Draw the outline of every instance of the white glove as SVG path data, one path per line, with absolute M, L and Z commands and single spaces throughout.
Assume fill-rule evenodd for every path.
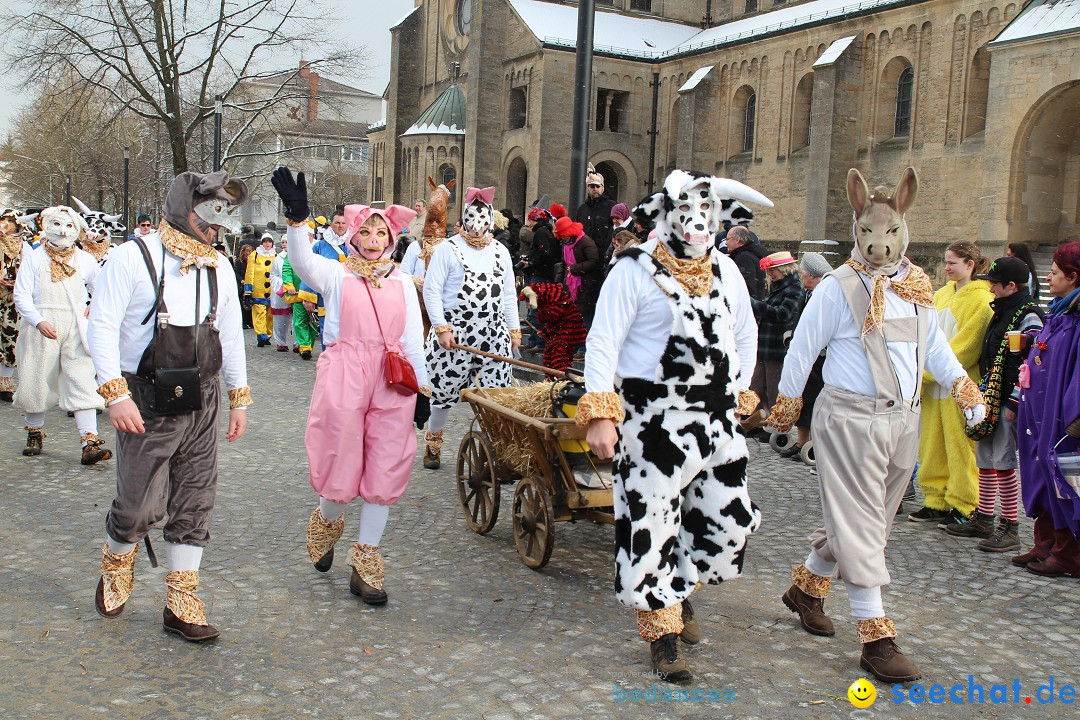
M 967 427 L 971 428 L 974 427 L 983 421 L 987 415 L 987 406 L 984 404 L 978 404 L 972 408 L 964 411 Z
M 536 310 L 538 306 L 538 300 L 535 291 L 530 287 L 526 286 L 521 292 L 522 296 L 526 298 L 526 301 L 529 308 Z

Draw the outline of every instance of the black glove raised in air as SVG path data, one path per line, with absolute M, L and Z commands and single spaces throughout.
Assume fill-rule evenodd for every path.
M 286 167 L 278 167 L 273 173 L 271 181 L 283 204 L 285 217 L 295 222 L 302 222 L 308 218 L 310 213 L 308 203 L 305 176 L 303 172 L 297 173 L 295 180 L 290 169 Z

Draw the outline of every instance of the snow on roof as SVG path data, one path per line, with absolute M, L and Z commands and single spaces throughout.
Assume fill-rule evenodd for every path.
M 594 47 L 596 51 L 643 57 L 650 57 L 686 41 L 699 32 L 698 28 L 667 21 L 623 15 L 598 9 L 595 15 L 594 32 Z M 528 26 L 535 36 L 546 44 L 576 49 L 577 7 L 554 4 L 537 0 L 509 0 L 511 6 Z
M 714 66 L 710 65 L 697 69 L 691 76 L 678 90 L 678 93 L 684 93 L 692 91 L 709 73 Z
M 418 10 L 419 10 L 419 6 L 416 6 L 405 14 L 402 18 L 395 23 L 391 25 L 389 29 L 394 29 L 400 26 L 407 20 Z
M 457 135 L 465 135 L 465 113 L 466 107 L 464 95 L 459 85 L 452 84 L 436 98 L 407 131 L 402 133 L 402 137 L 411 135 L 428 134 Z
M 1080 0 L 1037 0 L 1030 4 L 1006 26 L 1004 30 L 992 41 L 991 45 L 1026 39 L 1063 33 L 1080 29 Z
M 815 0 L 807 3 L 777 9 L 703 30 L 682 24 L 599 11 L 595 14 L 594 51 L 648 59 L 661 59 L 672 56 L 705 51 L 714 47 L 852 14 L 863 13 L 905 3 L 910 0 Z M 536 37 L 548 45 L 572 48 L 576 47 L 577 7 L 556 5 L 538 0 L 508 0 Z M 1057 0 L 1063 2 L 1075 3 L 1079 0 Z
M 834 41 L 813 65 L 814 68 L 827 66 L 836 62 L 840 56 L 856 38 L 854 35 Z

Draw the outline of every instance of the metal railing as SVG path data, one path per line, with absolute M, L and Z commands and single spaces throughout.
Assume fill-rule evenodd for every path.
M 835 7 L 823 11 L 765 25 L 691 44 L 681 44 L 671 49 L 660 51 L 642 51 L 608 45 L 594 44 L 594 52 L 608 54 L 630 56 L 651 60 L 657 60 L 731 43 L 739 40 L 767 34 L 808 24 L 813 22 L 855 13 L 862 11 L 906 2 L 908 0 L 863 0 L 862 2 Z M 544 36 L 541 41 L 546 45 L 576 48 L 576 40 L 549 36 Z

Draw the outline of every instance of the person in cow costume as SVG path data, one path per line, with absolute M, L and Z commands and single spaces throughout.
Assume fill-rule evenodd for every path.
M 14 375 L 16 364 L 15 348 L 19 330 L 19 315 L 15 304 L 13 291 L 20 264 L 25 254 L 32 252 L 26 237 L 32 237 L 32 233 L 23 223 L 18 213 L 13 209 L 6 209 L 0 216 L 0 401 L 12 403 L 15 390 Z
M 439 468 L 443 433 L 450 411 L 459 400 L 461 391 L 472 384 L 475 375 L 481 387 L 508 387 L 511 382 L 511 366 L 505 362 L 481 357 L 453 347 L 455 342 L 506 357 L 519 346 L 521 338 L 513 264 L 508 249 L 492 237 L 494 187 L 480 189 L 469 187 L 464 196 L 461 233 L 437 245 L 427 266 L 422 296 L 432 325 L 426 341 L 427 367 L 432 383 L 430 427 L 426 435 L 425 469 Z
M 738 427 L 739 418 L 759 402 L 748 390 L 756 359 L 757 330 L 748 292 L 735 263 L 714 248 L 714 239 L 735 198 L 772 206 L 764 195 L 736 181 L 676 169 L 664 182 L 663 190 L 645 199 L 638 209 L 656 223 L 656 237 L 620 253 L 601 290 L 587 344 L 584 395 L 577 406 L 577 423 L 587 427 L 587 442 L 600 460 L 615 456 L 616 598 L 635 611 L 639 633 L 650 645 L 653 668 L 666 680 L 680 683 L 693 677 L 679 645 L 700 640 L 700 629 L 687 598 L 701 583 L 716 584 L 741 575 L 747 539 L 760 525 L 760 513 L 749 497 L 746 477 L 747 445 Z
M 246 184 L 222 171 L 207 173 L 182 172 L 172 181 L 159 230 L 117 246 L 104 266 L 91 309 L 89 339 L 101 397 L 107 402 L 109 419 L 117 432 L 118 455 L 116 493 L 106 517 L 100 576 L 94 599 L 96 612 L 109 619 L 121 615 L 133 590 L 136 551 L 151 527 L 167 516 L 163 528 L 169 572 L 165 575 L 166 603 L 162 618 L 163 629 L 194 643 L 216 639 L 220 632 L 207 621 L 203 602 L 198 595 L 202 554 L 210 539 L 209 522 L 216 498 L 219 431 L 232 443 L 244 434 L 251 397 L 248 385 L 240 306 L 234 272 L 227 258 L 211 246 L 220 227 L 239 232 L 238 205 L 248 196 Z M 222 374 L 230 407 L 227 429 L 220 422 Z
M 977 425 L 987 414 L 983 396 L 953 353 L 939 326 L 929 277 L 905 256 L 909 241 L 905 215 L 916 199 L 918 186 L 915 170 L 907 167 L 893 194 L 880 186 L 871 191 L 857 169 L 848 171 L 847 196 L 854 213 L 852 229 L 855 244 L 848 262 L 822 279 L 805 308 L 791 343 L 781 375 L 778 398 L 767 424 L 785 433 L 800 415 L 803 389 L 820 351 L 828 349 L 823 370 L 824 385 L 813 410 L 814 444 L 824 522 L 809 538 L 811 546 L 806 561 L 792 570 L 793 583 L 781 599 L 799 617 L 804 630 L 817 636 L 833 636 L 835 627 L 823 608 L 834 577 L 844 579 L 862 651 L 859 665 L 883 682 L 896 683 L 918 679 L 921 671 L 897 648 L 895 623 L 885 615 L 881 589 L 891 581 L 884 557 L 888 535 L 918 456 L 921 386 L 925 370 L 940 385 L 950 389 L 969 426 Z
M 126 226 L 119 222 L 122 214 L 105 214 L 104 212 L 92 210 L 76 197 L 72 196 L 72 200 L 78 209 L 87 226 L 86 232 L 79 240 L 80 247 L 94 257 L 99 265 L 104 265 L 112 246 L 111 238 L 115 236 L 123 239 Z
M 25 411 L 27 441 L 23 455 L 36 456 L 43 451 L 45 412 L 59 401 L 60 408 L 73 414 L 82 442 L 82 464 L 91 465 L 113 456 L 97 433 L 97 410 L 105 408 L 96 391 L 95 373 L 87 341 L 86 312 L 100 268 L 93 257 L 75 245 L 86 232 L 86 223 L 76 211 L 66 206 L 45 208 L 38 218 L 42 228 L 42 242 L 36 249 L 25 254 L 14 287 L 14 301 L 23 323 L 18 335 L 15 352 L 21 380 L 13 402 Z

